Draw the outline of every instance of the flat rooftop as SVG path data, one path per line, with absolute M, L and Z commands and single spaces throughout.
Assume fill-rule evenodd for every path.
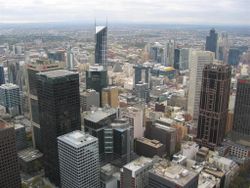
M 19 87 L 20 86 L 10 83 L 5 83 L 7 84 L 2 84 L 0 87 L 0 88 L 9 90 L 10 89 L 18 89 Z
M 153 169 L 150 172 L 154 174 L 178 185 L 182 187 L 189 183 L 191 180 L 197 176 L 199 174 L 191 170 L 188 170 L 184 167 L 183 166 L 172 163 L 166 160 L 162 160 L 154 165 Z
M 111 115 L 116 113 L 116 109 L 111 108 L 109 109 L 99 109 L 96 111 L 92 111 L 86 116 L 83 118 L 85 119 L 93 122 L 96 123 L 110 116 Z
M 72 75 L 76 75 L 79 74 L 71 71 L 65 70 L 52 70 L 54 71 L 50 71 L 38 73 L 38 75 L 46 76 L 48 78 L 55 78 L 68 76 Z
M 151 140 L 144 137 L 142 137 L 135 140 L 137 141 L 150 146 L 155 148 L 159 148 L 163 146 L 163 145 L 160 141 L 156 140 Z
M 35 149 L 31 147 L 20 151 L 19 153 L 18 151 L 18 157 L 24 161 L 27 162 L 29 162 L 42 157 L 43 155 L 40 151 Z
M 8 123 L 5 121 L 1 119 L 0 120 L 0 129 L 5 129 L 10 127 Z
M 85 133 L 82 131 L 76 130 L 78 131 L 74 131 L 64 135 L 58 137 L 57 139 L 69 145 L 74 147 L 75 148 L 83 147 L 84 146 L 95 141 L 97 141 L 97 138 L 94 137 L 86 133 Z
M 153 162 L 154 161 L 150 158 L 147 158 L 142 156 L 137 159 L 123 166 L 123 168 L 125 168 L 131 171 L 132 171 L 132 176 L 135 177 L 135 175 L 136 171 L 137 171 L 142 168 L 147 166 Z

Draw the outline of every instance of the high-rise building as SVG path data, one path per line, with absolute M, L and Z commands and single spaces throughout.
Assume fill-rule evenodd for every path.
M 25 149 L 27 146 L 26 140 L 26 136 L 25 127 L 23 125 L 19 124 L 15 124 L 14 127 L 15 131 L 16 145 L 17 151 L 19 151 Z
M 169 40 L 166 46 L 166 53 L 165 51 L 166 55 L 166 62 L 165 66 L 169 66 L 174 67 L 174 52 L 176 47 L 175 40 Z
M 113 108 L 117 108 L 118 106 L 118 88 L 114 86 L 111 87 L 103 88 L 102 93 L 102 106 L 108 105 L 109 106 Z
M 145 102 L 148 103 L 150 99 L 150 91 L 148 83 L 139 82 L 139 83 L 135 85 L 135 95 L 139 98 L 144 99 Z
M 0 99 L 1 105 L 3 105 L 6 109 L 7 112 L 14 115 L 21 114 L 21 106 L 20 91 L 19 86 L 18 86 L 14 84 L 8 83 L 6 84 L 2 84 L 0 87 Z
M 149 85 L 151 80 L 151 78 L 150 67 L 146 67 L 141 65 L 138 65 L 134 66 L 134 86 L 139 83 L 141 82 L 146 83 Z
M 228 57 L 228 64 L 233 66 L 237 66 L 239 64 L 240 58 L 240 50 L 236 48 L 231 48 L 230 50 L 229 48 Z
M 98 142 L 97 138 L 85 133 L 81 131 L 74 131 L 67 134 L 58 137 L 58 151 L 60 168 L 61 186 L 63 188 L 81 188 L 85 187 L 92 188 L 100 188 L 100 166 L 99 161 Z
M 178 70 L 179 70 L 180 66 L 180 48 L 179 50 L 178 48 L 174 50 L 174 66 L 173 67 Z
M 86 91 L 80 93 L 81 108 L 81 112 L 85 111 L 89 111 L 91 108 L 91 107 L 95 106 L 96 107 L 100 107 L 100 96 L 99 92 L 94 91 L 96 90 L 91 89 L 87 89 Z
M 190 58 L 190 52 L 191 50 L 187 48 L 183 48 L 181 49 L 180 50 L 179 65 L 179 69 L 182 70 L 187 70 L 189 68 Z
M 42 151 L 41 134 L 40 130 L 39 113 L 38 105 L 37 90 L 37 79 L 36 74 L 40 72 L 50 71 L 55 70 L 61 69 L 64 65 L 60 63 L 54 63 L 46 61 L 38 60 L 37 61 L 27 64 L 27 68 L 28 82 L 28 100 L 30 112 L 30 116 L 32 127 L 32 138 L 34 147 Z
M 148 171 L 153 168 L 154 160 L 150 158 L 148 158 L 141 156 L 141 157 L 123 166 L 123 167 L 121 170 L 121 188 L 143 188 L 148 186 Z
M 205 66 L 203 72 L 201 92 L 198 126 L 197 136 L 196 140 L 200 145 L 208 147 L 212 149 L 216 146 L 220 145 L 224 138 L 227 119 L 229 98 L 230 92 L 231 70 L 230 66 L 221 64 L 211 64 Z
M 0 119 L 0 170 L 0 187 L 5 188 L 20 188 L 21 186 L 21 181 L 18 162 L 17 152 L 15 140 L 15 133 L 14 128 L 10 126 L 4 121 Z
M 97 64 L 101 65 L 105 67 L 107 66 L 107 27 L 105 26 L 98 26 L 96 27 L 95 40 L 96 43 L 95 48 L 95 64 Z
M 4 69 L 3 65 L 0 65 L 0 85 L 5 84 L 5 80 Z
M 65 50 L 63 49 L 59 49 L 57 50 L 50 50 L 47 55 L 48 55 L 48 59 L 52 61 L 65 61 L 66 57 L 65 59 Z
M 215 53 L 215 58 L 219 58 L 217 57 L 218 55 L 218 32 L 217 34 L 214 28 L 210 30 L 210 32 L 209 36 L 206 37 L 206 44 L 205 49 L 206 51 L 210 51 Z
M 238 80 L 237 85 L 237 89 L 235 105 L 234 110 L 233 131 L 234 131 L 241 134 L 250 136 L 250 125 L 249 127 L 250 119 L 250 78 L 249 76 L 247 77 L 243 77 L 239 79 Z
M 98 92 L 99 92 L 100 96 L 100 104 L 102 104 L 102 99 L 101 95 L 102 89 L 107 87 L 108 85 L 108 79 L 107 70 L 105 70 L 103 66 L 96 65 L 88 67 L 90 69 L 86 71 L 86 88 L 89 89 L 93 89 Z
M 79 85 L 79 75 L 76 73 L 64 70 L 56 70 L 52 71 L 39 73 L 37 75 L 38 82 L 37 87 L 39 110 L 39 117 L 41 129 L 41 138 L 43 147 L 44 159 L 45 176 L 49 178 L 55 185 L 60 186 L 60 179 L 59 170 L 57 137 L 75 130 L 81 130 L 80 108 Z
M 165 65 L 166 60 L 165 53 L 166 50 L 164 49 L 164 45 L 163 45 L 158 42 L 156 42 L 150 46 L 149 53 L 150 58 L 153 62 L 163 64 L 161 65 Z
M 198 119 L 199 111 L 200 97 L 202 78 L 202 73 L 203 69 L 206 64 L 210 64 L 212 63 L 214 59 L 214 55 L 212 52 L 204 51 L 195 51 L 195 50 L 191 52 L 190 72 L 189 84 L 188 99 L 188 103 L 187 110 L 191 115 L 192 116 L 194 121 L 196 122 Z

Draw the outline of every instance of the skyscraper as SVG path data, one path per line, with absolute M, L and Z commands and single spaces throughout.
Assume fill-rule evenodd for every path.
M 5 107 L 7 112 L 14 115 L 21 114 L 21 106 L 20 93 L 19 86 L 18 86 L 14 84 L 8 83 L 6 84 L 2 84 L 0 87 L 0 104 L 4 106 Z
M 74 131 L 67 134 L 58 137 L 58 150 L 60 167 L 61 187 L 64 188 L 81 188 L 85 187 L 92 188 L 100 188 L 100 168 L 98 146 L 98 139 L 90 135 L 80 131 Z
M 218 32 L 217 34 L 214 28 L 210 30 L 210 32 L 209 36 L 206 37 L 206 44 L 205 49 L 206 51 L 210 51 L 215 53 L 215 58 L 219 58 L 217 57 L 218 55 Z
M 150 71 L 150 67 L 146 67 L 141 65 L 137 65 L 135 66 L 134 67 L 134 86 L 139 83 L 141 82 L 146 83 L 149 85 L 150 83 L 151 74 Z
M 148 83 L 139 82 L 139 83 L 135 85 L 135 95 L 139 98 L 144 99 L 147 104 L 150 100 L 150 92 Z
M 45 176 L 49 178 L 55 185 L 60 186 L 59 166 L 58 157 L 57 137 L 75 130 L 81 130 L 80 109 L 79 86 L 79 75 L 76 73 L 64 70 L 57 70 L 53 71 L 39 73 L 37 74 L 38 82 L 38 91 L 39 117 L 41 129 L 41 137 L 43 146 L 44 158 Z
M 174 66 L 173 67 L 178 70 L 180 67 L 180 48 L 179 50 L 178 48 L 174 50 Z
M 0 65 L 0 85 L 4 84 L 5 82 L 4 69 L 3 65 Z
M 230 50 L 229 48 L 228 59 L 228 64 L 233 66 L 237 66 L 239 64 L 240 58 L 240 50 L 236 48 L 231 48 Z
M 239 79 L 238 78 L 237 89 L 236 98 L 234 112 L 233 131 L 246 135 L 250 136 L 250 125 L 249 127 L 250 119 L 250 77 L 243 77 Z
M 103 89 L 102 92 L 102 106 L 108 105 L 113 108 L 117 108 L 118 106 L 118 88 L 114 86 L 112 87 L 108 87 Z
M 3 188 L 20 188 L 21 186 L 21 181 L 18 162 L 16 145 L 15 140 L 15 133 L 14 128 L 9 126 L 6 122 L 0 119 L 0 187 Z
M 230 91 L 231 69 L 229 65 L 215 64 L 205 65 L 203 72 L 201 93 L 198 125 L 197 138 L 197 142 L 202 145 L 208 147 L 212 149 L 216 146 L 220 145 L 223 140 L 225 132 L 225 128 L 227 120 L 228 107 Z
M 96 27 L 95 40 L 96 43 L 95 48 L 95 64 L 97 64 L 101 65 L 105 67 L 107 66 L 107 27 L 105 26 L 98 26 Z
M 200 98 L 201 85 L 202 77 L 202 73 L 203 69 L 206 64 L 210 64 L 212 63 L 214 58 L 214 54 L 212 52 L 204 51 L 195 51 L 195 50 L 191 52 L 190 72 L 189 84 L 188 99 L 188 108 L 187 106 L 188 111 L 192 116 L 194 121 L 197 121 L 198 119 L 199 110 Z
M 63 65 L 59 63 L 52 62 L 52 63 L 47 61 L 37 60 L 36 62 L 32 62 L 28 64 L 27 65 L 28 85 L 28 98 L 29 102 L 30 116 L 32 127 L 32 131 L 33 143 L 34 147 L 35 147 L 41 151 L 42 151 L 41 135 L 40 131 L 39 112 L 38 106 L 37 87 L 37 79 L 36 74 L 40 72 L 45 72 L 59 69 L 63 67 Z

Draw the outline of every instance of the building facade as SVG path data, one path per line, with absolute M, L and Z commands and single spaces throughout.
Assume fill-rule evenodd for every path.
M 98 26 L 96 27 L 95 40 L 96 43 L 95 48 L 95 64 L 101 65 L 105 67 L 107 66 L 107 27 L 105 26 Z
M 205 49 L 206 51 L 210 51 L 215 53 L 215 57 L 217 58 L 218 50 L 218 32 L 217 34 L 214 28 L 210 30 L 209 36 L 206 37 L 206 44 Z
M 76 73 L 64 70 L 56 70 L 54 71 L 45 72 L 37 74 L 38 80 L 38 91 L 39 117 L 41 128 L 41 135 L 43 146 L 44 158 L 45 176 L 49 178 L 51 182 L 55 183 L 55 185 L 60 186 L 60 179 L 59 170 L 57 137 L 75 130 L 81 130 L 80 108 L 79 85 L 79 75 Z

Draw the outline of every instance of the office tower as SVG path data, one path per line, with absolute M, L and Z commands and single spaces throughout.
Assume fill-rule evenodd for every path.
M 36 75 L 37 73 L 42 72 L 56 70 L 63 68 L 64 65 L 61 63 L 53 63 L 46 61 L 41 60 L 37 60 L 37 61 L 29 63 L 26 68 L 27 69 L 28 81 L 28 100 L 30 112 L 30 116 L 32 127 L 32 138 L 34 147 L 42 151 L 41 134 L 40 130 L 39 113 L 38 105 L 37 88 L 37 83 L 38 81 Z
M 101 95 L 102 89 L 107 87 L 108 85 L 108 79 L 107 70 L 105 70 L 103 66 L 96 65 L 88 67 L 90 68 L 86 72 L 86 88 L 89 89 L 93 89 L 98 92 L 99 92 L 100 96 L 100 104 L 102 104 Z
M 151 78 L 150 67 L 148 67 L 140 65 L 137 65 L 133 67 L 134 69 L 134 86 L 139 83 L 141 82 L 146 83 L 149 85 L 151 80 Z
M 193 118 L 194 122 L 196 123 L 198 119 L 199 111 L 200 97 L 202 78 L 202 73 L 203 69 L 206 64 L 210 64 L 212 63 L 214 58 L 214 54 L 212 52 L 204 51 L 192 51 L 191 53 L 190 72 L 189 83 L 188 100 L 188 104 L 187 109 L 188 113 L 190 113 Z
M 139 83 L 135 85 L 135 95 L 139 98 L 143 99 L 146 103 L 148 103 L 150 99 L 150 91 L 148 83 L 139 82 Z
M 144 129 L 145 131 L 144 122 L 144 118 L 145 111 L 144 107 L 138 107 L 130 106 L 121 111 L 121 115 L 129 120 L 131 126 L 133 127 L 134 131 L 134 138 L 139 138 L 144 136 Z
M 250 125 L 249 127 L 250 119 L 250 91 L 250 78 L 249 76 L 247 77 L 243 77 L 238 79 L 237 85 L 237 89 L 235 105 L 234 111 L 233 130 L 234 131 L 241 134 L 250 136 Z
M 235 48 L 231 48 L 230 50 L 229 48 L 228 59 L 228 64 L 233 66 L 237 66 L 239 64 L 240 58 L 240 50 Z
M 74 67 L 74 54 L 72 53 L 71 48 L 69 48 L 67 49 L 66 58 L 67 56 L 66 61 L 66 66 L 68 70 L 72 70 Z
M 159 42 L 156 42 L 150 46 L 149 53 L 150 58 L 153 62 L 163 64 L 161 65 L 165 65 L 166 58 L 165 56 L 165 52 L 164 45 L 160 44 Z
M 0 86 L 3 84 L 5 84 L 5 80 L 4 69 L 3 65 L 0 65 Z
M 58 137 L 58 152 L 60 168 L 61 186 L 63 188 L 81 188 L 85 187 L 92 188 L 100 188 L 100 167 L 99 160 L 98 143 L 98 139 L 92 136 L 81 131 L 74 131 Z
M 95 64 L 101 65 L 105 67 L 106 69 L 107 63 L 107 27 L 105 26 L 98 26 L 96 27 L 95 40 L 96 43 L 95 48 Z
M 20 93 L 19 86 L 18 86 L 14 84 L 8 83 L 0 86 L 0 99 L 1 105 L 5 107 L 7 112 L 13 115 L 16 115 L 21 114 L 21 106 Z
M 14 127 L 15 131 L 16 145 L 17 151 L 19 151 L 25 149 L 27 146 L 26 138 L 26 134 L 25 127 L 23 125 L 19 124 L 15 124 Z
M 49 50 L 47 54 L 48 55 L 48 59 L 52 61 L 65 61 L 66 57 L 65 59 L 65 50 L 63 49 L 58 49 L 56 50 Z
M 156 155 L 160 157 L 162 157 L 164 155 L 165 151 L 165 147 L 162 143 L 157 140 L 152 140 L 142 137 L 140 138 L 135 139 L 135 151 L 137 155 L 142 156 L 149 157 L 151 158 L 155 156 Z
M 146 128 L 145 136 L 149 139 L 154 139 L 159 141 L 163 144 L 164 144 L 165 149 L 163 150 L 166 151 L 168 156 L 170 156 L 175 153 L 176 139 L 176 129 L 171 127 L 167 126 L 160 122 L 156 122 L 150 125 L 150 123 Z
M 170 40 L 167 42 L 166 49 L 166 62 L 165 66 L 169 66 L 174 67 L 174 57 L 175 45 L 176 47 L 175 42 L 175 40 Z
M 190 59 L 190 52 L 191 50 L 187 48 L 183 48 L 181 49 L 180 50 L 179 65 L 179 69 L 181 70 L 185 70 L 189 69 Z
M 116 113 L 117 113 L 116 109 L 110 108 L 112 109 L 106 109 L 102 108 L 104 109 L 99 109 L 95 111 L 89 112 L 84 118 L 84 125 L 85 131 L 92 135 L 93 136 L 97 137 L 99 142 L 99 151 L 100 157 L 103 161 L 104 156 L 105 156 L 104 137 L 104 128 L 111 124 L 116 118 Z
M 80 93 L 81 108 L 81 112 L 88 111 L 92 108 L 90 107 L 100 107 L 100 96 L 99 92 L 94 91 L 96 90 L 91 89 L 87 89 L 86 91 Z
M 174 52 L 174 66 L 172 66 L 176 69 L 179 69 L 180 67 L 180 49 L 175 49 Z
M 17 188 L 21 187 L 21 181 L 18 162 L 17 155 L 16 145 L 15 140 L 15 133 L 14 128 L 10 126 L 4 121 L 0 119 L 0 160 L 0 187 L 5 188 Z
M 144 188 L 148 186 L 148 171 L 153 168 L 154 160 L 150 158 L 147 158 L 142 156 L 137 159 L 123 166 L 123 167 L 121 170 L 121 188 Z
M 118 106 L 118 87 L 112 86 L 113 87 L 108 87 L 103 89 L 102 92 L 102 106 L 108 105 L 109 106 L 113 108 L 117 108 Z
M 189 170 L 184 167 L 183 166 L 172 163 L 164 159 L 163 159 L 158 162 L 154 164 L 153 168 L 149 171 L 148 176 L 149 187 L 152 188 L 196 188 L 198 187 L 198 183 L 199 175 L 198 173 L 191 170 Z
M 79 85 L 79 75 L 76 73 L 64 70 L 54 70 L 56 71 L 43 72 L 37 74 L 38 83 L 37 84 L 37 88 L 39 111 L 39 118 L 41 129 L 41 139 L 43 147 L 44 159 L 45 176 L 49 178 L 55 185 L 60 186 L 59 166 L 58 159 L 58 152 L 57 137 L 75 130 L 81 130 L 80 108 Z
M 197 138 L 197 142 L 201 145 L 208 147 L 212 149 L 216 146 L 220 145 L 224 138 L 227 119 L 229 98 L 230 92 L 231 69 L 229 65 L 215 64 L 205 65 L 203 72 L 201 93 L 198 125 Z
M 18 61 L 14 59 L 15 60 L 9 60 L 7 61 L 8 73 L 8 82 L 10 83 L 17 84 L 17 78 L 18 72 L 20 67 Z
M 215 30 L 214 28 L 210 30 L 210 32 L 209 36 L 206 37 L 206 43 L 205 50 L 208 51 L 214 52 L 215 56 L 215 58 L 219 58 L 217 57 L 218 55 L 218 35 Z

